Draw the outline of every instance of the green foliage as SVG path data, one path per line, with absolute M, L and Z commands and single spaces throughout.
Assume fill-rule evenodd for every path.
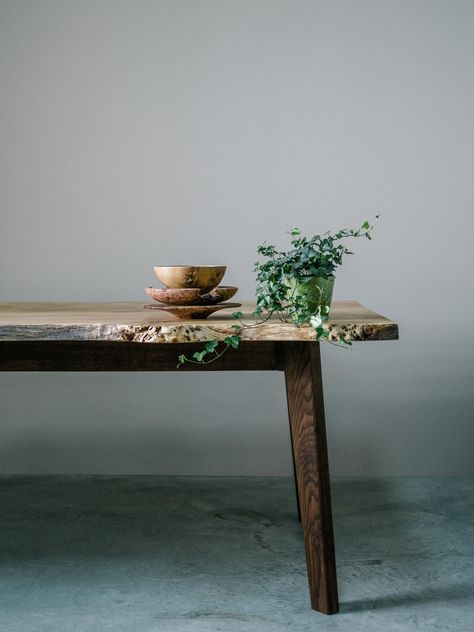
M 208 354 L 217 353 L 216 349 L 218 348 L 219 341 L 215 339 L 205 342 L 204 349 L 200 351 L 193 354 L 193 358 L 199 363 L 203 362 L 203 360 Z
M 363 238 L 372 239 L 371 232 L 375 226 L 368 221 L 364 221 L 358 229 L 342 229 L 335 233 L 317 234 L 309 238 L 302 236 L 300 229 L 294 228 L 289 231 L 291 248 L 286 251 L 279 251 L 276 247 L 265 242 L 257 246 L 257 252 L 265 261 L 257 261 L 253 267 L 256 274 L 256 307 L 252 315 L 256 320 L 254 325 L 242 322 L 243 312 L 233 312 L 233 318 L 241 322 L 232 326 L 235 333 L 223 339 L 223 347 L 219 350 L 219 341 L 213 340 L 206 342 L 204 349 L 193 354 L 193 360 L 181 355 L 178 359 L 178 367 L 187 362 L 206 364 L 217 359 L 231 347 L 236 349 L 239 345 L 241 329 L 260 325 L 275 314 L 284 322 L 290 322 L 297 326 L 310 325 L 315 332 L 316 340 L 328 340 L 329 334 L 324 324 L 329 318 L 329 306 L 322 302 L 315 311 L 314 304 L 310 305 L 309 296 L 296 291 L 297 286 L 315 277 L 331 279 L 338 267 L 342 264 L 344 256 L 354 254 L 346 247 L 345 240 L 353 238 Z M 352 342 L 341 335 L 339 340 L 342 344 L 350 346 Z
M 238 348 L 240 341 L 240 336 L 237 334 L 230 336 L 224 338 L 224 343 L 230 346 L 235 349 Z
M 211 340 L 206 342 L 203 349 L 193 353 L 192 358 L 182 355 L 178 356 L 178 363 L 177 368 L 187 362 L 201 364 L 208 364 L 214 361 L 220 357 L 231 347 L 237 349 L 240 342 L 240 335 L 239 335 L 242 325 L 236 324 L 232 326 L 235 333 L 233 335 L 227 336 L 223 339 L 221 347 L 219 349 L 220 341 L 216 339 Z M 234 318 L 240 320 L 243 316 L 242 312 L 235 312 L 233 315 Z
M 216 340 L 211 340 L 207 342 L 205 346 L 205 350 L 207 353 L 211 353 L 214 352 L 218 345 L 218 341 Z
M 370 239 L 373 226 L 365 220 L 359 229 L 342 229 L 335 233 L 317 234 L 309 238 L 303 236 L 298 228 L 293 228 L 290 232 L 291 237 L 290 241 L 291 247 L 288 251 L 278 251 L 275 247 L 264 242 L 258 246 L 257 250 L 266 260 L 255 264 L 254 270 L 257 274 L 257 307 L 254 314 L 257 318 L 264 312 L 278 313 L 284 320 L 293 322 L 298 326 L 308 324 L 315 311 L 309 308 L 308 301 L 303 297 L 291 292 L 291 287 L 303 283 L 311 278 L 318 277 L 329 279 L 334 276 L 335 271 L 342 263 L 345 254 L 354 254 L 346 247 L 344 239 L 360 237 Z M 322 310 L 319 315 L 325 320 L 329 315 Z

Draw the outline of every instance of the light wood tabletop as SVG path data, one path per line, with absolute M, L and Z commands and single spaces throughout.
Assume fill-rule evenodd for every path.
M 243 341 L 314 341 L 315 334 L 310 326 L 297 327 L 291 323 L 281 322 L 276 315 L 257 327 L 251 314 L 256 304 L 247 301 L 237 308 L 223 309 L 204 320 L 180 320 L 163 311 L 144 309 L 143 302 L 0 302 L 0 340 L 7 341 L 34 340 L 88 340 L 169 343 L 197 342 L 213 339 L 222 339 L 234 332 L 233 327 L 237 322 L 231 314 L 236 311 L 242 311 L 244 326 L 239 333 Z M 398 324 L 353 301 L 333 301 L 329 320 L 325 325 L 329 331 L 329 340 L 337 340 L 341 334 L 347 339 L 355 341 L 378 340 L 393 340 L 398 338 Z

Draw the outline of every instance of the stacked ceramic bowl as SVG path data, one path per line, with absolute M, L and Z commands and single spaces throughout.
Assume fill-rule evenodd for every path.
M 145 308 L 165 311 L 181 319 L 201 319 L 206 318 L 212 313 L 220 309 L 237 307 L 241 304 L 226 302 L 237 293 L 237 287 L 219 285 L 223 278 L 226 270 L 226 266 L 207 265 L 200 266 L 182 265 L 154 267 L 154 272 L 164 286 L 163 288 L 148 287 L 144 290 L 157 304 L 146 304 Z

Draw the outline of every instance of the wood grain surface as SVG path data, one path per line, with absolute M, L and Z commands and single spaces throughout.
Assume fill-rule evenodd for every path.
M 178 356 L 184 352 L 191 358 L 194 351 L 201 351 L 202 343 L 189 343 L 183 348 L 183 343 L 157 344 L 125 344 L 113 341 L 41 340 L 19 341 L 0 341 L 0 371 L 153 371 L 247 371 L 257 370 L 264 371 L 283 370 L 283 343 L 263 341 L 242 342 L 237 349 L 230 350 L 215 361 L 207 365 L 186 363 L 178 368 Z
M 339 611 L 330 490 L 329 470 L 319 344 L 300 342 L 285 344 L 284 361 L 289 415 L 297 490 L 304 537 L 308 578 L 312 608 L 327 614 L 333 614 Z
M 46 303 L 17 302 L 13 303 L 0 303 L 0 341 L 53 340 L 75 340 L 159 343 L 190 343 L 223 338 L 233 333 L 232 326 L 237 323 L 232 317 L 233 309 L 225 309 L 206 320 L 178 320 L 169 314 L 143 309 L 143 303 L 132 302 L 114 303 Z M 329 331 L 330 339 L 336 341 L 341 334 L 354 341 L 378 340 L 391 340 L 399 338 L 397 324 L 353 301 L 333 301 L 330 318 L 326 326 Z M 290 323 L 282 323 L 276 316 L 258 327 L 252 326 L 254 322 L 250 315 L 255 305 L 247 302 L 238 309 L 244 313 L 243 321 L 248 326 L 241 330 L 242 341 L 305 341 L 314 340 L 314 332 L 310 326 L 297 327 Z

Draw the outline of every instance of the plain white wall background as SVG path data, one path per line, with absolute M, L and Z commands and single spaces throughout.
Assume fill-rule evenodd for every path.
M 240 285 L 239 298 L 253 298 L 255 246 L 264 239 L 284 245 L 285 231 L 296 225 L 310 233 L 353 226 L 382 212 L 373 242 L 356 243 L 356 256 L 347 259 L 336 280 L 335 298 L 354 298 L 400 322 L 399 343 L 365 343 L 347 351 L 325 346 L 323 352 L 328 429 L 333 474 L 353 475 L 473 473 L 472 263 L 473 207 L 472 148 L 474 2 L 470 0 L 278 1 L 0 0 L 0 300 L 145 300 L 143 288 L 153 283 L 152 265 L 170 262 L 222 262 L 229 265 L 225 283 Z M 292 471 L 282 375 L 270 374 L 11 374 L 0 375 L 0 470 L 6 472 L 241 474 L 288 474 Z

